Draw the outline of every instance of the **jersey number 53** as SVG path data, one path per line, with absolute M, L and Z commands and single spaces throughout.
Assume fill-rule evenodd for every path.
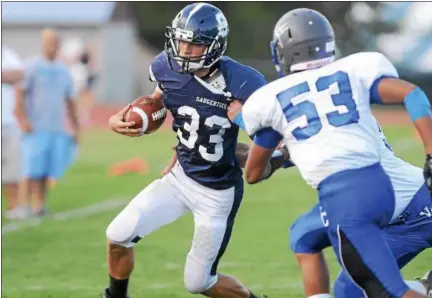
M 306 100 L 294 105 L 292 99 L 300 95 L 311 91 L 308 82 L 303 82 L 288 89 L 278 94 L 277 97 L 289 123 L 290 122 L 302 116 L 306 116 L 308 125 L 295 128 L 292 133 L 297 140 L 305 140 L 319 133 L 322 128 L 322 123 L 316 107 L 312 101 Z M 336 106 L 345 106 L 348 112 L 341 112 L 337 110 L 326 114 L 329 124 L 336 127 L 344 126 L 353 123 L 357 123 L 359 119 L 359 115 L 356 104 L 354 100 L 348 74 L 342 71 L 335 72 L 335 74 L 319 78 L 315 84 L 317 91 L 320 92 L 328 89 L 332 84 L 337 83 L 340 92 L 336 94 L 331 94 L 332 103 Z

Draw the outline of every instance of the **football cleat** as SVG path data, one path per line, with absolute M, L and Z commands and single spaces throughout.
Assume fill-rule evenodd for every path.
M 426 294 L 428 298 L 432 298 L 432 270 L 431 270 L 427 272 L 422 279 L 419 278 L 415 279 L 419 281 L 425 286 L 426 290 Z
M 102 295 L 102 298 L 113 298 L 110 294 L 108 290 L 108 289 L 107 287 Z M 130 296 L 126 296 L 125 298 L 131 298 Z

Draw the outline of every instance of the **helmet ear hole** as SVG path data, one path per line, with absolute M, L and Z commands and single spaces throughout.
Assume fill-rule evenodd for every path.
M 292 35 L 291 28 L 288 28 L 288 36 L 291 40 L 292 39 Z

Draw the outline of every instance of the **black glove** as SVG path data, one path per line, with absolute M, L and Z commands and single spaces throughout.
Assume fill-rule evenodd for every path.
M 424 178 L 432 196 L 432 154 L 427 154 L 423 172 Z

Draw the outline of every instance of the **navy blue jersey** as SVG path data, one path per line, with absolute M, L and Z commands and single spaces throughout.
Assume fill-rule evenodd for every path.
M 166 54 L 162 52 L 152 60 L 150 71 L 150 79 L 158 82 L 158 86 L 163 92 L 164 105 L 171 111 L 173 118 L 173 130 L 177 133 L 178 143 L 176 148 L 178 160 L 182 166 L 187 176 L 204 186 L 214 189 L 226 189 L 231 187 L 242 178 L 242 172 L 235 157 L 238 134 L 238 127 L 227 118 L 227 107 L 230 101 L 230 97 L 244 101 L 255 91 L 267 83 L 265 79 L 257 70 L 239 63 L 227 57 L 222 57 L 216 69 L 211 71 L 216 75 L 201 79 L 191 74 L 181 74 L 171 70 L 168 64 Z

